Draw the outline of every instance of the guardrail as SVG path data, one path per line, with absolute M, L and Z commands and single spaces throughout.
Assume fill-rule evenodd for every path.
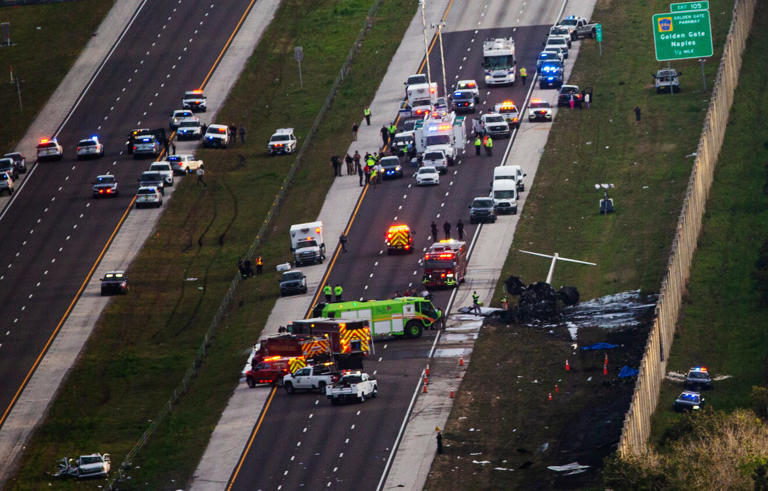
M 651 417 L 657 403 L 661 384 L 666 372 L 666 363 L 670 352 L 694 253 L 696 248 L 709 191 L 713 180 L 714 170 L 724 138 L 730 110 L 738 82 L 743 53 L 754 15 L 756 0 L 736 0 L 733 11 L 733 16 L 697 150 L 696 156 L 679 219 L 655 313 L 653 325 L 647 341 L 630 407 L 625 416 L 617 453 L 622 457 L 639 454 L 644 451 L 651 431 Z
M 288 186 L 292 181 L 296 172 L 336 94 L 358 53 L 363 41 L 373 25 L 373 18 L 384 0 L 376 0 L 368 11 L 366 20 L 335 80 L 304 141 L 288 171 L 278 192 L 244 259 L 252 259 L 274 217 L 278 211 L 287 191 Z M 201 367 L 215 336 L 215 332 L 226 315 L 237 287 L 242 279 L 238 271 L 234 276 L 226 293 L 204 336 L 200 346 L 197 350 L 193 361 L 179 384 L 169 399 L 133 447 L 126 455 L 120 467 L 122 469 L 129 467 L 135 457 L 182 396 L 188 391 L 192 381 Z M 112 480 L 110 487 L 115 484 Z

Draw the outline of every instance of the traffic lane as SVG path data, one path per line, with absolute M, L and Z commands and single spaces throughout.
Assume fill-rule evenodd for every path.
M 300 393 L 289 396 L 281 389 L 272 401 L 232 489 L 295 489 L 302 487 L 313 489 L 325 487 L 330 479 L 349 479 L 346 474 L 334 472 L 334 468 L 341 469 L 341 463 L 362 458 L 361 464 L 372 465 L 367 458 L 380 459 L 390 444 L 385 437 L 382 441 L 386 446 L 372 454 L 370 444 L 376 443 L 378 432 L 396 432 L 399 428 L 403 400 L 406 394 L 411 393 L 422 366 L 422 361 L 431 346 L 433 334 L 415 340 L 397 339 L 375 340 L 376 353 L 364 362 L 365 371 L 376 376 L 381 396 L 361 404 L 345 404 L 334 407 L 323 395 Z M 358 487 L 367 488 L 362 480 Z M 377 434 L 368 435 L 369 430 Z

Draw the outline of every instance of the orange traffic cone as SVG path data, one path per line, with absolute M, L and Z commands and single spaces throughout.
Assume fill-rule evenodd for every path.
M 548 401 L 552 401 L 552 394 L 550 391 L 548 394 Z
M 459 362 L 459 366 L 464 366 L 464 362 L 463 357 L 464 356 L 460 357 Z
M 557 393 L 559 392 L 559 388 L 557 384 L 556 384 L 554 388 L 555 392 Z
M 566 359 L 565 362 L 565 369 L 567 372 L 570 371 L 570 367 L 568 359 Z
M 603 374 L 606 375 L 608 374 L 608 369 L 607 365 L 604 365 L 603 370 Z
M 428 392 L 427 387 L 427 385 L 425 384 L 423 385 L 423 389 L 422 393 L 426 393 Z
M 425 386 L 428 385 L 428 378 L 426 375 L 424 378 L 424 384 Z
M 425 373 L 428 377 L 430 373 L 430 371 L 429 364 L 426 365 Z
M 450 394 L 449 396 L 452 400 L 455 396 L 455 393 L 452 389 L 452 391 L 450 391 Z

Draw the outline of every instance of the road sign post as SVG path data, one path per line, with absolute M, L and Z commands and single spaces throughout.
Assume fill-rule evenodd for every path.
M 661 61 L 678 60 L 683 59 L 709 57 L 713 55 L 713 50 L 710 17 L 709 11 L 705 10 L 653 14 L 652 21 L 656 60 Z M 700 2 L 688 2 L 692 3 L 702 3 Z
M 603 39 L 602 28 L 601 24 L 597 23 L 595 27 L 595 36 L 599 46 L 599 51 L 601 57 L 602 55 L 602 43 Z
M 303 59 L 304 55 L 303 51 L 303 47 L 297 45 L 294 49 L 294 57 L 298 64 L 299 71 L 300 87 L 301 88 L 303 88 L 303 84 L 301 66 L 301 62 Z

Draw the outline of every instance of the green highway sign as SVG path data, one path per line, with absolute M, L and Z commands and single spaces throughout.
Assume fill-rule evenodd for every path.
M 598 42 L 602 42 L 603 40 L 602 28 L 601 24 L 597 24 L 595 27 L 595 31 L 596 41 Z
M 701 10 L 654 14 L 652 19 L 656 60 L 661 61 L 709 57 L 713 55 L 713 50 L 710 17 L 709 10 Z
M 697 10 L 709 10 L 709 1 L 694 1 L 692 2 L 674 3 L 670 4 L 670 12 L 694 11 Z

